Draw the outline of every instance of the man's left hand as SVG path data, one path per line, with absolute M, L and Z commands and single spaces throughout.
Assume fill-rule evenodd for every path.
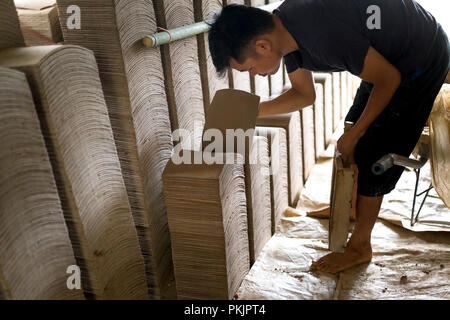
M 341 136 L 337 142 L 337 150 L 341 153 L 343 160 L 345 164 L 351 164 L 355 163 L 354 156 L 354 150 L 359 140 L 359 136 L 358 138 L 351 129 L 350 130 L 346 132 Z

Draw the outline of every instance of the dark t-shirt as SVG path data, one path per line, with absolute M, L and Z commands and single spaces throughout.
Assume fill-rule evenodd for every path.
M 439 25 L 433 16 L 413 0 L 287 0 L 273 12 L 279 17 L 286 28 L 297 42 L 299 50 L 287 54 L 284 58 L 287 70 L 290 73 L 298 68 L 302 68 L 313 71 L 331 72 L 348 71 L 356 75 L 360 74 L 363 68 L 364 60 L 370 46 L 374 47 L 378 52 L 399 69 L 403 77 L 410 79 L 416 78 L 424 68 L 427 56 L 436 36 Z M 379 30 L 377 27 L 373 9 L 367 9 L 374 4 L 379 8 Z

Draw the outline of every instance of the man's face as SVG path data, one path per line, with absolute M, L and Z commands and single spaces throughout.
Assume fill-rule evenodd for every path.
M 256 47 L 256 52 L 252 55 L 246 58 L 243 63 L 240 63 L 233 58 L 230 59 L 230 67 L 239 71 L 244 72 L 249 72 L 253 76 L 257 75 L 264 76 L 271 75 L 275 74 L 278 70 L 280 66 L 281 62 L 281 58 L 274 53 L 271 49 L 272 48 L 267 46 L 260 48 Z

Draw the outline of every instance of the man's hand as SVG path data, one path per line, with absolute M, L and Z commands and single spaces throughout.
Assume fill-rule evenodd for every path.
M 297 111 L 304 107 L 312 105 L 315 101 L 316 97 L 315 92 L 314 83 L 311 71 L 300 69 L 297 70 L 289 74 L 289 78 L 292 85 L 292 88 L 288 90 L 273 100 L 265 101 L 260 103 L 259 108 L 258 118 L 287 113 Z
M 354 131 L 353 133 L 351 129 L 348 131 L 344 132 L 344 133 L 339 139 L 337 142 L 337 150 L 340 152 L 344 162 L 346 165 L 355 163 L 354 156 L 354 150 L 359 140 L 359 137 L 355 136 Z

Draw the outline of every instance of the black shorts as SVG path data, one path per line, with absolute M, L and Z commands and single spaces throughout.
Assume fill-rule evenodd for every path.
M 449 46 L 448 39 L 441 27 L 429 56 L 429 62 L 423 73 L 416 79 L 403 81 L 388 105 L 360 139 L 355 148 L 354 157 L 359 170 L 358 183 L 358 194 L 374 197 L 383 195 L 392 191 L 404 170 L 402 166 L 393 166 L 381 175 L 374 175 L 371 171 L 372 165 L 383 156 L 390 153 L 406 156 L 410 156 L 419 139 L 430 113 L 435 99 L 439 92 L 449 70 Z M 351 107 L 345 119 L 354 123 L 358 120 L 365 107 L 371 92 L 373 85 L 367 82 L 362 81 Z

